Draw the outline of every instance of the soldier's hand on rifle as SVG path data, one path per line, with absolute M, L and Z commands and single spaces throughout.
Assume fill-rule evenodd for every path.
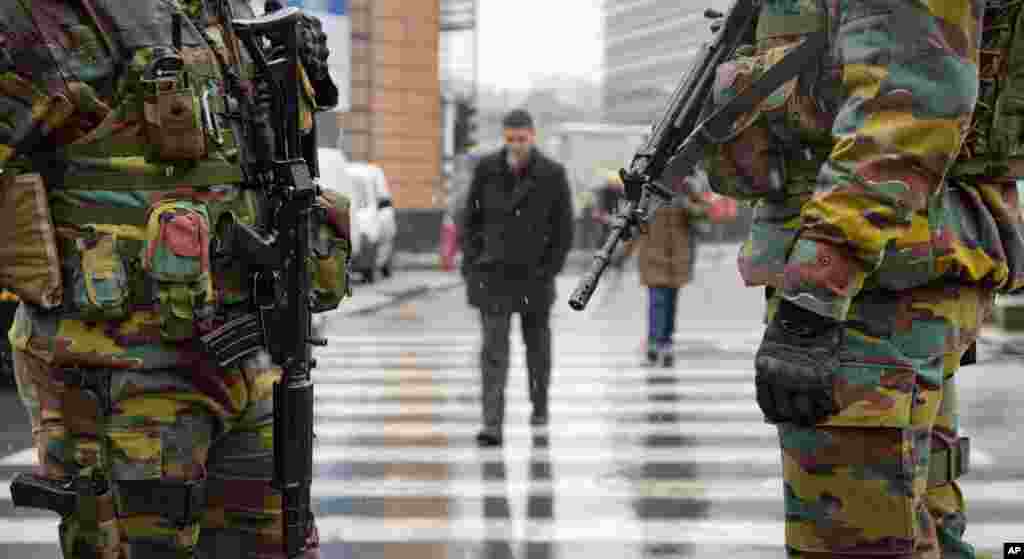
M 329 73 L 328 59 L 330 52 L 327 46 L 327 36 L 324 32 L 322 23 L 319 18 L 303 12 L 299 19 L 299 30 L 298 37 L 299 59 L 314 90 L 317 105 L 322 108 L 327 108 L 335 106 L 338 100 L 338 90 Z M 272 0 L 265 3 L 265 12 L 270 13 L 283 8 L 280 2 Z
M 330 52 L 327 46 L 327 36 L 323 31 L 321 22 L 318 18 L 303 13 L 299 25 L 299 42 L 300 58 L 311 80 L 318 81 L 328 78 L 328 59 Z
M 327 46 L 327 35 L 323 32 L 322 23 L 318 18 L 304 13 L 300 19 L 299 30 L 299 55 L 316 96 L 316 102 L 319 107 L 334 107 L 338 101 L 338 90 L 329 73 L 328 59 L 330 52 Z
M 833 379 L 839 367 L 839 350 L 843 330 L 840 322 L 805 309 L 783 299 L 767 329 L 755 358 L 756 399 L 767 420 L 773 423 L 793 423 L 803 426 L 813 426 L 839 411 L 833 395 Z

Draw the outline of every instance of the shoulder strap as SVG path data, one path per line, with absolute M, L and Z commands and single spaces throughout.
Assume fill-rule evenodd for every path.
M 769 68 L 764 74 L 736 96 L 718 107 L 712 114 L 702 121 L 669 162 L 667 170 L 669 176 L 689 176 L 697 162 L 703 155 L 704 148 L 709 144 L 719 144 L 731 140 L 733 122 L 741 115 L 751 111 L 754 107 L 778 88 L 797 75 L 810 64 L 817 62 L 824 53 L 828 40 L 828 31 L 821 30 L 806 35 L 802 43 L 784 56 L 777 64 Z
M 116 39 L 107 26 L 107 22 L 100 17 L 93 5 L 91 0 L 77 0 L 84 11 L 94 22 L 101 39 L 109 51 L 119 63 L 124 58 L 120 55 L 124 52 L 120 47 L 120 43 Z

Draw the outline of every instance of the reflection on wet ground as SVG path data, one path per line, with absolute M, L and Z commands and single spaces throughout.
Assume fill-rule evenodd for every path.
M 694 319 L 677 333 L 677 361 L 675 369 L 643 367 L 637 341 L 642 329 L 642 292 L 625 290 L 613 305 L 585 316 L 558 312 L 549 429 L 531 428 L 521 339 L 514 335 L 503 449 L 480 449 L 474 442 L 480 416 L 476 318 L 462 307 L 464 294 L 457 293 L 423 314 L 432 318 L 402 335 L 386 316 L 351 325 L 349 335 L 332 336 L 330 346 L 317 350 L 315 476 L 312 489 L 324 559 L 679 559 L 684 558 L 783 559 L 781 465 L 774 427 L 764 423 L 753 399 L 751 356 L 760 333 L 749 329 L 757 320 L 760 298 L 745 301 L 729 291 L 728 302 L 754 309 L 753 318 L 734 330 L 706 328 L 721 312 L 700 307 L 700 290 L 682 293 L 682 305 Z M 969 538 L 984 549 L 999 552 L 1002 542 L 1024 539 L 1024 461 L 991 444 L 1013 447 L 1022 406 L 1013 406 L 1019 366 L 967 368 L 962 396 L 984 394 L 987 405 L 966 407 L 964 418 L 979 442 L 974 467 L 962 485 L 969 501 Z M 55 515 L 13 508 L 0 491 L 0 526 L 21 539 L 0 548 L 0 556 L 34 559 L 57 556 Z M 0 464 L 4 476 L 31 468 L 31 461 L 22 452 Z M 424 323 L 441 331 L 423 332 Z
M 378 345 L 367 365 L 319 380 L 317 396 L 318 436 L 316 493 L 326 557 L 604 558 L 723 557 L 782 559 L 782 519 L 780 457 L 774 428 L 764 422 L 754 401 L 749 356 L 693 357 L 682 351 L 675 370 L 638 366 L 630 350 L 587 353 L 585 344 L 563 344 L 553 375 L 550 428 L 530 428 L 522 354 L 515 355 L 509 381 L 504 448 L 478 448 L 472 438 L 479 427 L 479 384 L 473 356 L 460 341 L 449 349 L 432 348 L 420 359 L 416 350 L 391 351 Z M 1011 479 L 1012 468 L 990 463 L 973 476 L 971 490 L 983 497 L 972 501 L 972 518 L 996 538 L 1007 526 L 1001 515 L 1007 505 L 984 496 L 1023 487 Z M 998 482 L 983 490 L 986 474 Z
M 550 428 L 531 428 L 521 355 L 516 357 L 509 383 L 504 447 L 481 449 L 472 440 L 479 425 L 478 373 L 453 353 L 453 366 L 418 367 L 415 351 L 394 351 L 403 365 L 320 370 L 316 379 L 316 442 L 313 496 L 325 558 L 605 559 L 712 557 L 782 559 L 782 508 L 779 452 L 773 427 L 764 423 L 752 399 L 750 361 L 697 359 L 681 353 L 675 370 L 625 366 L 573 366 L 574 356 L 586 354 L 586 342 L 562 342 L 553 378 Z M 962 485 L 970 498 L 970 535 L 988 550 L 1021 535 L 1024 487 L 1018 462 L 982 461 Z M 0 500 L 0 514 L 24 528 L 45 524 L 46 544 L 29 542 L 6 546 L 7 557 L 54 557 L 53 516 L 11 509 L 9 501 Z M 628 361 L 625 349 L 611 363 Z
M 722 367 L 723 361 L 694 361 L 688 369 L 673 371 L 637 367 L 634 356 L 611 352 L 595 362 L 595 354 L 563 352 L 556 367 L 551 399 L 552 425 L 548 428 L 529 428 L 524 379 L 514 372 L 510 376 L 505 447 L 478 449 L 472 439 L 480 419 L 478 373 L 467 355 L 430 350 L 421 361 L 407 348 L 397 355 L 378 348 L 373 367 L 317 385 L 318 430 L 317 501 L 322 534 L 327 541 L 361 529 L 360 543 L 328 544 L 329 556 L 504 557 L 551 558 L 596 554 L 602 557 L 688 557 L 709 545 L 728 545 L 727 534 L 754 510 L 776 529 L 779 484 L 759 487 L 760 498 L 732 501 L 720 491 L 707 494 L 717 479 L 727 488 L 729 482 L 759 469 L 762 483 L 778 473 L 778 451 L 773 442 L 774 430 L 756 420 L 750 406 L 749 371 L 736 367 Z M 735 519 L 728 526 L 716 527 L 712 514 Z M 772 542 L 762 535 L 761 551 Z M 686 429 L 689 422 L 700 435 Z
M 476 542 L 444 542 L 400 543 L 374 542 L 342 544 L 329 544 L 322 547 L 324 557 L 332 558 L 375 559 L 413 558 L 450 559 L 564 559 L 568 558 L 615 559 L 672 559 L 694 557 L 709 557 L 733 559 L 785 559 L 785 554 L 772 547 L 739 547 L 733 546 L 701 547 L 691 544 L 626 544 L 615 542 L 587 543 L 564 543 L 501 540 Z
M 407 518 L 422 521 L 420 532 L 443 531 L 445 523 L 480 531 L 469 536 L 477 545 L 459 544 L 445 556 L 548 558 L 581 552 L 588 547 L 571 541 L 570 532 L 592 532 L 615 543 L 613 535 L 633 526 L 632 543 L 614 545 L 615 556 L 688 556 L 696 547 L 682 541 L 645 541 L 643 525 L 656 521 L 655 532 L 674 531 L 673 521 L 705 519 L 711 506 L 696 481 L 705 465 L 685 461 L 686 451 L 696 449 L 696 438 L 686 435 L 679 426 L 686 416 L 698 421 L 709 398 L 720 397 L 721 413 L 746 409 L 735 402 L 744 389 L 714 377 L 715 368 L 704 371 L 709 383 L 683 385 L 679 376 L 655 369 L 630 367 L 619 371 L 607 366 L 589 382 L 582 379 L 590 367 L 560 368 L 555 373 L 560 382 L 552 395 L 553 428 L 522 429 L 527 409 L 510 397 L 506 447 L 497 449 L 477 449 L 470 436 L 480 417 L 473 371 L 459 367 L 388 371 L 395 382 L 362 384 L 360 390 L 318 391 L 320 402 L 356 403 L 350 409 L 317 410 L 320 417 L 340 418 L 357 429 L 326 435 L 361 456 L 344 466 L 346 477 L 366 489 L 375 487 L 384 494 L 321 500 L 320 514 L 380 518 L 397 509 Z M 317 472 L 321 478 L 337 476 L 339 467 L 354 454 L 340 451 L 340 462 L 324 463 Z M 439 552 L 434 545 L 408 543 L 405 550 L 430 557 Z M 731 441 L 759 442 L 755 435 L 734 431 Z M 612 556 L 603 544 L 591 548 L 602 556 Z M 721 429 L 716 424 L 704 423 L 709 435 Z M 440 435 L 452 427 L 458 438 Z M 385 554 L 389 550 L 382 542 L 375 548 Z M 454 464 L 452 470 L 440 471 L 441 464 Z M 676 411 L 690 403 L 690 414 Z M 364 546 L 357 553 L 377 555 Z M 511 381 L 510 394 L 522 383 Z

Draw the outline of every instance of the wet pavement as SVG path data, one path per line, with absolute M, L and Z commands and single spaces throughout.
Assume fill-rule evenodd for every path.
M 574 312 L 564 303 L 578 276 L 570 271 L 559 280 L 560 299 L 553 310 L 554 352 L 550 427 L 530 428 L 523 347 L 514 323 L 504 448 L 480 449 L 473 440 L 479 425 L 478 321 L 455 274 L 420 270 L 402 272 L 371 286 L 357 284 L 354 304 L 325 318 L 322 327 L 331 345 L 318 351 L 319 368 L 315 372 L 317 413 L 314 497 L 325 558 L 654 558 L 713 557 L 782 559 L 782 509 L 779 453 L 773 429 L 764 423 L 753 399 L 751 358 L 760 338 L 761 295 L 739 285 L 732 255 L 703 250 L 697 281 L 680 292 L 676 366 L 672 369 L 642 366 L 646 297 L 633 270 L 606 279 L 586 312 Z M 1020 360 L 983 349 L 979 365 L 963 369 L 961 395 L 964 429 L 974 437 L 974 469 L 962 483 L 970 506 L 968 536 L 983 549 L 1000 553 L 1003 542 L 1024 540 L 1024 451 L 1021 447 Z M 55 516 L 12 508 L 6 491 L 0 493 L 0 557 L 56 557 Z M 8 429 L 0 433 L 0 478 L 32 467 L 24 416 L 11 392 L 0 394 L 0 415 Z

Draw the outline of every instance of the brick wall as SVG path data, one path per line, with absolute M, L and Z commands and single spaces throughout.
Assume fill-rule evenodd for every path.
M 346 152 L 352 161 L 372 161 L 381 166 L 389 179 L 397 210 L 429 210 L 444 207 L 441 192 L 441 111 L 439 65 L 439 3 L 422 0 L 350 0 L 352 31 L 351 111 L 339 116 L 340 127 L 344 130 Z

